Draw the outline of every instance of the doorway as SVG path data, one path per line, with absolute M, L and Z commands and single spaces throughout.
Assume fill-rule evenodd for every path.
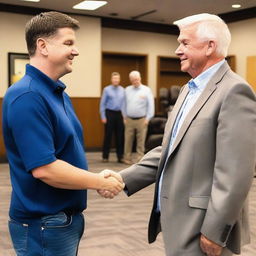
M 124 87 L 130 85 L 129 77 L 129 73 L 134 70 L 138 70 L 141 74 L 143 84 L 147 84 L 147 55 L 136 54 L 128 53 L 130 54 L 125 53 L 103 52 L 102 57 L 102 90 L 104 89 L 103 88 L 110 84 L 110 81 L 112 72 L 119 72 L 121 76 L 121 85 Z

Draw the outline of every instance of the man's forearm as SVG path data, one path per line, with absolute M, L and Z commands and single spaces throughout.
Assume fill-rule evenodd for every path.
M 76 167 L 64 161 L 60 160 L 56 160 L 56 161 L 50 164 L 37 168 L 32 171 L 32 175 L 36 178 L 41 180 L 47 184 L 54 187 L 65 189 L 72 189 L 76 190 L 85 189 L 102 189 L 107 186 L 106 181 L 103 175 L 95 174 Z

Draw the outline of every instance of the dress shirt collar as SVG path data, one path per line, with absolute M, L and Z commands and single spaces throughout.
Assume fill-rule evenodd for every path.
M 119 86 L 121 85 L 117 85 L 117 86 L 111 84 L 111 88 L 114 89 L 119 89 Z
M 132 88 L 136 90 L 137 89 L 138 89 L 142 88 L 142 84 L 141 84 L 137 87 L 133 85 L 132 84 Z
M 189 89 L 191 91 L 196 91 L 198 90 L 203 91 L 206 86 L 212 77 L 223 63 L 225 62 L 225 59 L 223 59 L 210 67 L 195 78 L 190 80 L 188 83 Z

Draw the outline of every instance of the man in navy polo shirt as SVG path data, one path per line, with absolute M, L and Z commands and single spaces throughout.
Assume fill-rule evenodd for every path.
M 4 98 L 3 109 L 3 130 L 8 159 L 10 165 L 11 181 L 13 190 L 11 199 L 9 228 L 14 247 L 18 256 L 35 256 L 39 255 L 56 256 L 77 256 L 78 245 L 84 230 L 84 219 L 81 213 L 86 207 L 86 189 L 104 189 L 109 190 L 114 194 L 118 194 L 123 188 L 123 184 L 115 178 L 104 178 L 104 174 L 94 174 L 84 170 L 88 170 L 84 150 L 82 128 L 76 116 L 68 96 L 64 91 L 66 86 L 58 79 L 71 71 L 74 57 L 79 54 L 75 44 L 75 30 L 79 28 L 78 21 L 64 14 L 56 12 L 45 12 L 34 17 L 26 24 L 26 40 L 31 64 L 26 66 L 26 74 L 21 80 L 9 88 Z

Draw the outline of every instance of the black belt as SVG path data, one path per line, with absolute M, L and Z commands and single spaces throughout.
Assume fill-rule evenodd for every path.
M 119 110 L 114 110 L 106 109 L 106 111 L 114 113 L 121 113 L 121 111 Z
M 144 116 L 140 117 L 127 117 L 133 120 L 138 120 L 146 117 Z

